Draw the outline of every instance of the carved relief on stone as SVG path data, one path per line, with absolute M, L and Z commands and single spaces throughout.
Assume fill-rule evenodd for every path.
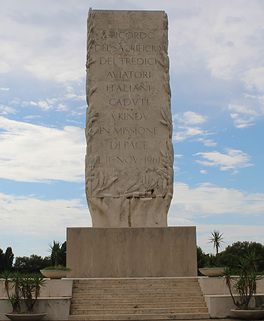
M 88 21 L 87 60 L 87 99 L 88 107 L 87 111 L 86 128 L 87 151 L 86 158 L 86 191 L 88 203 L 94 226 L 100 227 L 115 226 L 167 226 L 167 213 L 171 200 L 173 187 L 173 151 L 171 139 L 172 135 L 172 126 L 170 106 L 169 63 L 167 52 L 168 41 L 167 18 L 165 12 L 129 11 L 110 11 L 90 10 Z

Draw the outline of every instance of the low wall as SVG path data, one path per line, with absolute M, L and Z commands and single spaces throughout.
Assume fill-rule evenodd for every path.
M 208 309 L 209 314 L 211 318 L 223 318 L 232 317 L 230 310 L 236 308 L 234 304 L 230 295 L 205 295 L 205 299 Z M 253 307 L 257 304 L 257 306 L 263 306 L 264 302 L 264 294 L 257 294 L 252 300 L 250 305 Z
M 199 283 L 205 299 L 208 309 L 209 314 L 211 318 L 222 318 L 233 317 L 229 314 L 231 309 L 235 308 L 234 304 L 231 297 L 227 286 L 225 283 L 225 277 L 199 277 Z M 256 302 L 258 306 L 264 304 L 264 279 L 262 279 L 257 281 L 257 294 L 255 298 L 254 298 L 251 303 L 254 307 Z M 233 288 L 234 294 L 235 292 Z
M 198 278 L 201 289 L 204 295 L 229 295 L 229 291 L 227 286 L 225 283 L 225 278 L 223 277 L 200 277 Z M 257 280 L 257 293 L 260 294 L 264 294 L 264 277 L 263 279 Z
M 42 320 L 68 320 L 70 311 L 70 302 L 72 295 L 72 287 L 73 281 L 69 279 L 65 279 L 55 280 L 45 279 L 45 286 L 41 288 L 40 296 L 37 302 L 35 307 L 35 311 L 40 313 L 44 312 L 48 315 Z M 9 320 L 5 315 L 6 313 L 10 313 L 12 310 L 11 304 L 9 303 L 4 287 L 4 280 L 0 278 L 0 320 Z

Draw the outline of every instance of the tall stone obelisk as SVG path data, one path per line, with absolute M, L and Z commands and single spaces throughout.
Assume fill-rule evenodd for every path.
M 87 103 L 88 101 L 86 128 L 87 149 L 86 160 L 86 191 L 88 203 L 92 218 L 93 227 L 167 227 L 167 214 L 173 193 L 173 159 L 172 136 L 172 123 L 170 99 L 168 47 L 168 30 L 167 15 L 160 11 L 114 11 L 90 10 L 88 20 L 87 63 Z

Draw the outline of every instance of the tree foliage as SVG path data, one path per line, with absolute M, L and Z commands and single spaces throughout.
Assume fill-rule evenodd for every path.
M 220 253 L 218 259 L 219 259 L 219 263 L 223 266 L 227 266 L 229 267 L 235 272 L 239 266 L 241 258 L 249 257 L 250 255 L 254 255 L 255 257 L 256 271 L 259 272 L 264 272 L 264 247 L 261 243 L 244 241 L 245 242 L 242 242 L 238 241 L 227 247 L 226 248 L 225 250 Z
M 26 273 L 39 273 L 40 270 L 52 265 L 59 265 L 66 266 L 66 242 L 62 243 L 54 241 L 52 247 L 50 245 L 51 255 L 47 257 L 42 257 L 34 254 L 30 256 L 16 257 L 14 263 L 14 254 L 11 247 L 7 247 L 5 253 L 0 247 L 0 273 L 7 271 L 12 271 Z
M 14 268 L 14 270 L 18 272 L 29 273 L 37 273 L 42 269 L 52 264 L 49 257 L 46 257 L 42 258 L 41 256 L 35 255 L 34 254 L 29 257 L 23 256 L 25 257 L 17 257 L 15 261 Z
M 0 247 L 0 271 L 3 271 L 4 269 L 4 254 L 2 249 Z
M 50 245 L 51 258 L 51 262 L 52 266 L 57 266 L 61 265 L 62 266 L 66 266 L 66 242 L 62 243 L 55 241 L 54 240 L 52 245 Z
M 244 257 L 240 257 L 239 261 L 239 265 L 237 271 L 238 278 L 232 277 L 232 271 L 226 270 L 225 280 L 227 285 L 234 304 L 239 309 L 244 309 L 242 310 L 248 309 L 252 296 L 256 294 L 256 290 L 257 280 L 261 278 L 258 274 L 256 268 L 257 264 L 257 259 L 255 253 L 251 252 Z M 237 291 L 238 296 L 233 295 L 233 288 Z
M 35 305 L 40 294 L 40 289 L 44 284 L 45 282 L 42 276 L 38 274 L 26 274 L 5 272 L 3 275 L 4 279 L 4 283 L 5 289 L 8 299 L 11 304 L 13 309 L 13 313 L 21 313 L 25 312 L 28 313 L 32 313 Z
M 7 271 L 11 271 L 13 266 L 14 255 L 11 247 L 7 247 L 6 251 L 4 252 L 0 247 L 0 272 Z
M 211 254 L 207 254 L 204 252 L 202 250 L 199 246 L 197 249 L 197 264 L 198 268 L 207 267 L 214 267 L 221 266 L 221 264 L 219 262 L 219 257 Z
M 238 241 L 226 247 L 223 251 L 218 253 L 218 255 L 207 254 L 203 252 L 199 247 L 197 250 L 197 259 L 198 267 L 212 267 L 214 266 L 229 267 L 233 273 L 237 273 L 238 270 L 241 263 L 241 258 L 249 258 L 250 256 L 254 256 L 254 260 L 255 268 L 258 273 L 264 272 L 264 247 L 261 243 L 244 241 L 244 242 Z
M 6 251 L 4 255 L 4 258 L 5 270 L 9 270 L 8 271 L 12 270 L 13 265 L 14 255 L 11 247 L 7 247 Z

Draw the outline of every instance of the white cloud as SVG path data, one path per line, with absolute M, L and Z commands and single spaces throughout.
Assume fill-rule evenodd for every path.
M 181 114 L 177 114 L 177 121 L 180 123 L 182 123 L 187 126 L 190 125 L 196 125 L 205 123 L 207 119 L 207 117 L 203 115 L 190 111 L 188 111 Z
M 248 108 L 248 106 L 237 104 L 229 104 L 229 106 L 228 107 L 231 112 L 238 114 L 242 114 L 251 116 L 255 116 L 257 115 L 256 111 L 250 108 Z
M 221 171 L 225 171 L 230 170 L 234 171 L 240 168 L 243 168 L 248 167 L 253 165 L 250 162 L 250 156 L 240 150 L 232 149 L 227 149 L 227 153 L 221 153 L 217 151 L 196 153 L 196 155 L 201 157 L 204 160 L 196 160 L 196 162 L 202 165 L 210 167 L 219 167 Z
M 231 112 L 231 116 L 237 128 L 244 128 L 254 125 L 257 118 L 264 116 L 264 109 L 263 98 L 261 103 L 257 103 L 256 99 L 248 98 L 246 105 L 243 96 L 256 90 L 262 98 L 264 91 L 264 62 L 263 21 L 264 8 L 259 1 L 252 1 L 248 2 L 244 1 L 240 4 L 236 1 L 221 1 L 221 3 L 205 1 L 201 7 L 196 2 L 192 1 L 186 3 L 185 9 L 193 10 L 193 14 L 188 16 L 171 14 L 169 33 L 170 33 L 170 56 L 172 68 L 172 72 L 179 74 L 186 74 L 186 71 L 194 75 L 199 71 L 200 76 L 198 81 L 201 80 L 208 70 L 212 78 L 223 80 L 226 84 L 230 83 L 235 88 L 241 88 L 234 91 L 234 97 L 230 103 L 244 105 L 256 115 L 253 115 Z M 228 96 L 228 90 L 222 94 Z M 217 11 L 217 17 L 214 15 Z
M 39 115 L 27 115 L 22 118 L 25 120 L 32 120 L 41 118 L 41 116 Z
M 244 128 L 249 127 L 255 124 L 256 119 L 261 116 L 264 115 L 264 105 L 261 99 L 259 99 L 263 97 L 261 96 L 245 95 L 243 100 L 245 101 L 240 104 L 236 103 L 230 103 L 228 107 L 228 108 L 230 112 L 230 116 L 232 119 L 236 128 Z
M 208 147 L 213 147 L 217 145 L 217 143 L 211 139 L 205 138 L 206 137 L 201 137 L 194 140 L 200 142 L 205 146 Z
M 247 87 L 251 89 L 256 89 L 261 92 L 264 92 L 264 67 L 259 67 L 255 68 L 252 68 L 245 72 L 243 79 Z
M 1 152 L 0 161 L 0 177 L 7 179 L 19 181 L 38 181 L 61 180 L 75 182 L 82 181 L 84 174 L 84 165 L 85 145 L 84 130 L 80 128 L 71 126 L 67 126 L 62 129 L 58 129 L 34 125 L 29 123 L 14 121 L 0 116 L 0 148 Z
M 246 117 L 243 115 L 235 113 L 231 113 L 230 116 L 233 119 L 235 127 L 238 128 L 246 128 L 254 125 L 255 123 L 255 117 Z
M 0 33 L 1 41 L 0 53 L 1 59 L 0 68 L 0 72 L 28 72 L 41 79 L 50 80 L 60 82 L 68 82 L 77 81 L 85 77 L 85 53 L 87 5 L 82 2 L 81 6 L 76 6 L 73 2 L 67 1 L 67 5 L 62 7 L 61 4 L 54 4 L 54 1 L 46 1 L 45 4 L 36 6 L 34 1 L 29 0 L 22 5 L 20 1 L 15 1 L 11 4 L 1 5 Z
M 15 114 L 16 112 L 14 108 L 8 106 L 2 105 L 0 103 L 0 115 L 2 115 Z
M 173 140 L 177 142 L 181 142 L 188 139 L 192 139 L 192 141 L 200 142 L 205 146 L 210 147 L 218 145 L 211 139 L 205 137 L 213 134 L 203 129 L 199 126 L 205 123 L 208 119 L 208 117 L 191 111 L 187 111 L 187 112 L 175 114 L 173 116 L 174 128 L 176 133 L 173 136 Z
M 183 157 L 183 155 L 181 154 L 174 154 L 174 159 L 179 159 Z
M 214 77 L 240 79 L 250 71 L 262 67 L 263 59 L 263 6 L 257 1 L 243 2 L 242 6 L 238 1 L 226 1 L 217 2 L 205 1 L 202 6 L 195 1 L 187 1 L 183 2 L 167 1 L 162 4 L 162 9 L 168 12 L 169 18 L 169 31 L 171 67 L 175 73 L 193 69 L 204 65 Z M 0 35 L 2 40 L 0 52 L 3 69 L 14 71 L 28 71 L 38 78 L 66 82 L 77 81 L 85 77 L 86 33 L 87 4 L 82 0 L 77 7 L 74 1 L 68 1 L 65 7 L 59 2 L 54 5 L 54 1 L 47 0 L 44 4 L 35 5 L 35 1 L 28 1 L 26 6 L 19 1 L 13 1 L 11 5 L 2 5 L 1 9 L 2 15 L 0 22 Z M 145 1 L 133 5 L 138 9 L 161 8 L 159 0 Z M 91 0 L 88 4 L 93 7 L 105 7 L 105 1 Z M 115 1 L 107 1 L 109 9 L 120 8 L 120 4 Z M 127 1 L 122 1 L 122 9 L 131 9 L 131 3 Z
M 204 135 L 205 131 L 201 129 L 196 127 L 189 127 L 183 128 L 179 127 L 179 131 L 176 131 L 176 133 L 173 138 L 177 141 L 179 142 L 195 136 Z
M 37 107 L 46 111 L 52 108 L 52 105 L 47 102 L 48 101 L 42 100 L 40 100 L 36 102 L 34 101 L 30 101 L 29 104 L 30 105 L 34 107 Z M 23 104 L 25 105 L 28 103 L 26 102 Z
M 184 17 L 173 19 L 170 24 L 171 41 L 171 45 L 177 56 L 172 56 L 172 62 L 176 72 L 181 70 L 187 66 L 191 68 L 198 62 L 207 66 L 213 77 L 224 79 L 233 79 L 239 75 L 243 75 L 246 70 L 259 67 L 263 61 L 263 56 L 262 54 L 264 46 L 263 39 L 263 26 L 262 22 L 263 14 L 263 6 L 257 1 L 245 2 L 239 3 L 235 1 L 221 1 L 221 3 L 206 1 L 203 6 L 198 6 L 195 2 L 191 2 L 194 9 L 197 9 L 195 14 L 184 19 Z M 190 7 L 190 3 L 187 3 L 186 8 Z M 214 13 L 217 12 L 217 17 Z
M 2 87 L 1 86 L 0 91 L 9 91 L 11 89 L 7 87 Z
M 174 192 L 168 218 L 169 226 L 197 226 L 198 244 L 207 251 L 213 252 L 212 245 L 208 243 L 208 239 L 211 232 L 216 229 L 224 233 L 225 246 L 236 241 L 255 241 L 263 243 L 263 233 L 264 193 L 251 193 L 242 191 L 238 189 L 222 187 L 208 183 L 204 183 L 194 187 L 182 182 L 174 183 Z M 246 218 L 250 216 L 250 224 L 242 225 L 240 217 Z M 218 217 L 222 216 L 225 217 L 221 224 L 214 223 L 216 215 Z M 200 223 L 200 219 L 206 220 L 207 224 Z M 235 215 L 236 221 L 231 218 L 228 220 L 231 215 Z
M 2 61 L 1 63 L 0 61 L 0 73 L 6 73 L 10 71 L 11 69 L 11 68 L 8 63 Z
M 24 64 L 24 69 L 35 75 L 38 78 L 47 80 L 51 79 L 58 82 L 74 82 L 79 80 L 85 77 L 85 70 L 83 66 L 84 65 L 83 61 L 85 61 L 85 56 L 83 52 L 85 50 L 79 50 L 80 44 L 76 49 L 72 43 L 73 47 L 67 49 L 67 46 L 60 48 L 56 48 L 53 53 L 37 58 L 33 58 L 29 64 Z M 71 35 L 74 37 L 76 35 Z M 61 58 L 63 55 L 63 59 Z
M 172 67 L 176 73 L 197 63 L 204 63 L 214 76 L 224 78 L 231 77 L 257 65 L 262 59 L 263 44 L 262 29 L 263 8 L 258 1 L 243 2 L 243 6 L 234 1 L 221 1 L 221 3 L 205 1 L 202 7 L 194 1 L 177 2 L 169 1 L 163 3 L 162 9 L 167 11 L 169 15 L 170 51 Z M 17 68 L 30 71 L 37 77 L 59 81 L 70 81 L 80 79 L 84 74 L 86 31 L 87 4 L 82 0 L 77 7 L 74 1 L 67 1 L 67 6 L 62 7 L 59 1 L 55 6 L 53 1 L 45 1 L 45 5 L 35 5 L 34 1 L 27 1 L 27 12 L 20 14 L 26 6 L 15 0 L 15 5 L 9 5 L 2 6 L 3 15 L 0 24 L 2 32 L 1 56 L 4 63 L 13 70 Z M 138 9 L 161 8 L 159 0 L 145 1 L 133 5 Z M 105 7 L 105 1 L 90 1 L 89 5 L 95 7 Z M 114 1 L 108 1 L 108 8 L 117 8 L 121 4 Z M 122 9 L 131 9 L 131 3 L 127 1 L 122 1 Z M 44 6 L 46 10 L 42 10 Z
M 243 105 L 248 112 L 236 112 L 229 109 L 230 115 L 236 128 L 245 128 L 254 125 L 257 120 L 264 117 L 264 66 L 263 18 L 264 8 L 260 1 L 240 2 L 232 1 L 224 1 L 220 3 L 205 1 L 201 7 L 194 1 L 186 3 L 186 9 L 192 7 L 196 14 L 189 15 L 188 19 L 182 15 L 170 20 L 169 30 L 170 36 L 170 58 L 173 72 L 179 75 L 189 75 L 191 81 L 198 72 L 197 83 L 202 82 L 201 86 L 208 87 L 208 83 L 202 84 L 207 69 L 211 77 L 212 86 L 217 86 L 216 93 L 224 83 L 226 88 L 221 95 L 225 99 L 231 94 L 230 105 Z M 212 90 L 209 84 L 208 91 Z M 231 93 L 228 88 L 233 88 Z
M 41 109 L 43 111 L 47 112 L 51 111 L 68 112 L 70 111 L 72 116 L 83 115 L 86 105 L 86 96 L 83 94 L 84 90 L 83 86 L 77 86 L 77 88 L 73 88 L 72 86 L 67 86 L 63 88 L 63 92 L 55 97 L 49 97 L 40 99 L 32 100 L 25 100 L 21 102 L 17 101 L 12 101 L 13 105 L 17 106 L 28 107 L 33 107 L 37 109 Z M 80 105 L 76 106 L 76 101 Z M 74 102 L 74 108 L 72 107 Z M 79 103 L 82 102 L 83 104 Z
M 24 101 L 22 104 L 22 106 L 32 106 L 40 109 L 44 111 L 56 110 L 57 111 L 66 112 L 68 111 L 68 107 L 61 101 L 64 101 L 64 98 L 48 98 L 44 100 L 32 101 Z
M 91 219 L 87 207 L 78 199 L 67 199 L 44 200 L 32 197 L 22 196 L 21 197 L 0 193 L 0 206 L 1 210 L 0 223 L 0 235 L 6 236 L 5 242 L 13 242 L 5 245 L 6 246 L 11 245 L 16 255 L 29 255 L 34 253 L 44 255 L 49 254 L 44 252 L 48 247 L 52 240 L 65 240 L 66 227 L 81 226 L 91 226 Z M 24 249 L 19 250 L 19 243 L 24 243 Z M 26 239 L 30 239 L 30 242 L 25 242 Z
M 56 232 L 60 233 L 64 233 L 67 226 L 76 226 L 91 223 L 87 216 L 88 210 L 80 201 L 79 199 L 67 199 L 44 200 L 27 196 L 20 197 L 7 194 L 0 193 L 0 206 L 2 211 L 0 219 L 1 224 L 0 225 L 1 232 L 7 231 L 10 227 L 11 222 L 12 220 L 12 232 L 28 235 L 37 235 L 42 236 L 51 233 L 56 234 Z
M 201 184 L 196 187 L 191 187 L 185 183 L 178 182 L 174 184 L 174 192 L 170 210 L 169 219 L 170 225 L 179 225 L 178 219 L 189 220 L 190 224 L 202 217 L 212 217 L 216 215 L 236 214 L 239 215 L 251 215 L 253 220 L 253 216 L 263 215 L 264 209 L 264 193 L 248 193 L 235 189 L 222 187 L 206 183 Z

